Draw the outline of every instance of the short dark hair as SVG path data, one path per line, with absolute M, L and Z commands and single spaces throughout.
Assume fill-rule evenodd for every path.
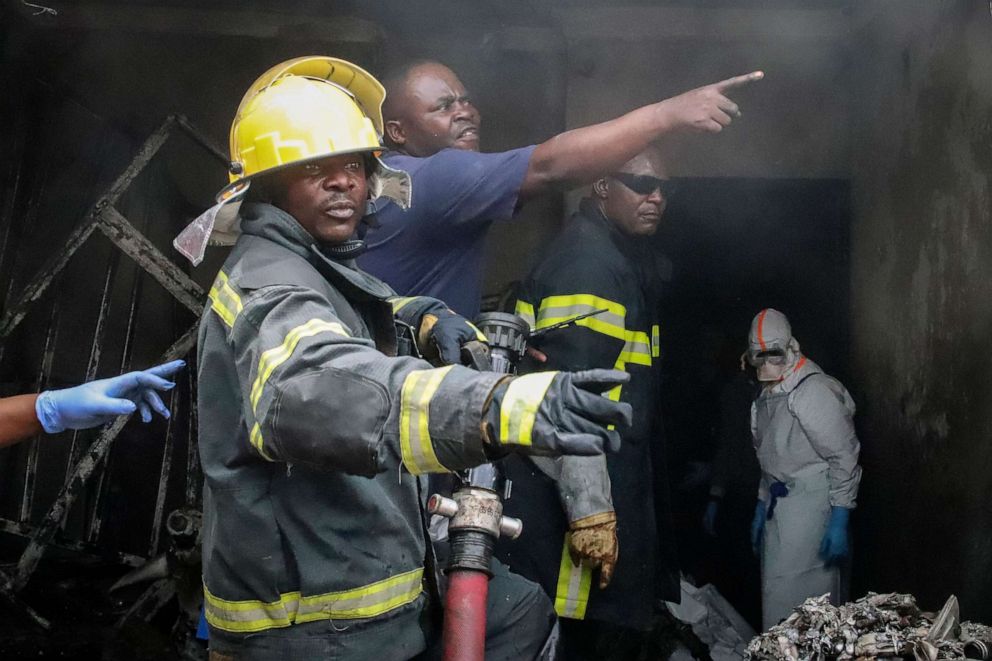
M 398 110 L 394 104 L 390 103 L 390 99 L 395 100 L 413 70 L 420 66 L 427 64 L 443 64 L 434 59 L 424 57 L 420 58 L 410 59 L 397 62 L 386 68 L 381 76 L 380 81 L 386 89 L 386 100 L 383 106 L 384 121 L 397 119 Z

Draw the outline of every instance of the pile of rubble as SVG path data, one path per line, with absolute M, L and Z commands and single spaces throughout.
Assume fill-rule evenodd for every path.
M 957 598 L 951 596 L 939 614 L 921 612 L 912 595 L 895 593 L 885 594 L 869 593 L 865 598 L 837 607 L 830 604 L 827 596 L 808 599 L 780 624 L 753 639 L 748 646 L 746 659 L 756 661 L 769 659 L 795 661 L 903 658 L 918 661 L 935 661 L 939 659 L 989 659 L 992 648 L 992 628 L 980 624 L 960 622 Z

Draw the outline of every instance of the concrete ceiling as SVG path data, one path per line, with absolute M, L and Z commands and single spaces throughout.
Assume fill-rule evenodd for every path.
M 207 9 L 199 0 L 108 0 L 71 2 L 67 0 L 7 0 L 7 7 L 38 27 L 90 31 L 106 30 L 268 38 L 316 38 L 329 42 L 375 42 L 385 39 L 417 41 L 427 35 L 502 34 L 510 46 L 528 50 L 558 49 L 565 41 L 599 39 L 632 41 L 677 38 L 730 39 L 844 39 L 856 30 L 867 7 L 887 0 L 863 0 L 855 6 L 851 0 L 509 0 L 498 3 L 458 0 L 399 0 L 371 3 L 349 0 L 332 5 L 314 0 L 213 0 Z

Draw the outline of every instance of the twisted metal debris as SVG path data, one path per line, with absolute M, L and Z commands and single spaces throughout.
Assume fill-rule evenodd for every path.
M 921 611 L 912 595 L 895 593 L 883 594 L 869 593 L 865 598 L 837 607 L 830 605 L 828 595 L 808 599 L 781 623 L 753 639 L 748 646 L 746 659 L 753 661 L 766 660 L 813 661 L 885 658 L 903 658 L 918 661 L 935 661 L 939 659 L 989 659 L 989 649 L 992 645 L 992 628 L 979 624 L 960 621 L 957 599 L 952 595 L 938 615 Z

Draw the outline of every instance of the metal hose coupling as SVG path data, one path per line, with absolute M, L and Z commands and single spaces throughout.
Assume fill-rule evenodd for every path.
M 455 492 L 451 499 L 434 493 L 427 502 L 428 512 L 450 518 L 448 527 L 451 553 L 447 571 L 466 569 L 484 572 L 491 577 L 490 560 L 496 540 L 501 536 L 516 539 L 521 534 L 523 525 L 520 519 L 502 515 L 502 502 L 495 491 L 479 487 L 463 487 Z

